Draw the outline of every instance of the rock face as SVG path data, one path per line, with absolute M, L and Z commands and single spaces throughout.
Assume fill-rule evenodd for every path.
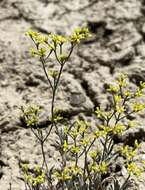
M 60 92 L 57 97 L 57 104 L 61 106 L 69 112 L 70 118 L 78 114 L 82 114 L 86 118 L 90 116 L 95 107 L 101 103 L 105 103 L 107 97 L 104 90 L 104 84 L 113 80 L 118 73 L 123 72 L 128 73 L 131 83 L 137 84 L 140 80 L 145 81 L 145 2 L 141 0 L 63 0 L 0 0 L 0 190 L 9 190 L 9 183 L 12 183 L 12 189 L 17 190 L 24 189 L 19 166 L 20 161 L 24 162 L 28 161 L 32 164 L 41 159 L 40 149 L 32 133 L 28 130 L 20 127 L 19 117 L 20 113 L 20 107 L 28 103 L 36 103 L 41 105 L 47 113 L 50 107 L 50 99 L 51 95 L 44 75 L 41 66 L 37 60 L 29 56 L 29 47 L 33 44 L 25 37 L 24 33 L 30 28 L 34 29 L 45 34 L 52 32 L 63 34 L 69 34 L 71 30 L 79 26 L 88 26 L 93 35 L 92 39 L 83 43 L 75 50 L 69 63 L 66 65 L 61 83 Z M 128 132 L 125 137 L 129 139 L 134 136 L 142 139 L 142 147 L 144 147 L 145 138 L 140 134 L 145 134 L 144 126 L 145 122 L 145 117 L 141 116 L 141 130 Z M 52 148 L 45 147 L 50 158 L 50 164 L 57 160 L 57 156 Z M 139 184 L 139 190 L 144 189 L 145 181 L 145 175 Z M 48 142 L 48 146 L 53 139 L 53 134 Z M 142 148 L 141 156 L 144 156 L 145 152 Z M 53 68 L 52 63 L 49 67 Z

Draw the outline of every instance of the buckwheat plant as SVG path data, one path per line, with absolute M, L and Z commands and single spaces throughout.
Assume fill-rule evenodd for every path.
M 66 36 L 51 34 L 45 36 L 31 30 L 26 33 L 31 39 L 34 42 L 35 48 L 31 49 L 32 56 L 37 56 L 41 64 L 49 86 L 52 94 L 51 109 L 51 115 L 49 116 L 47 129 L 39 126 L 39 114 L 42 112 L 40 106 L 30 106 L 27 108 L 22 108 L 22 118 L 25 125 L 30 128 L 36 137 L 41 147 L 42 157 L 42 164 L 31 169 L 28 164 L 21 164 L 22 170 L 24 175 L 25 189 L 28 190 L 125 190 L 129 187 L 129 183 L 132 176 L 139 176 L 143 173 L 143 169 L 136 161 L 135 155 L 137 155 L 140 145 L 136 139 L 133 146 L 124 145 L 119 148 L 115 144 L 115 138 L 124 135 L 128 130 L 136 125 L 136 121 L 130 119 L 131 117 L 138 113 L 140 114 L 145 108 L 145 104 L 142 100 L 145 86 L 145 82 L 141 82 L 135 90 L 130 87 L 127 76 L 123 74 L 120 75 L 113 84 L 109 84 L 107 88 L 107 92 L 110 98 L 111 97 L 106 108 L 97 107 L 95 113 L 98 123 L 96 126 L 92 126 L 88 121 L 78 119 L 71 122 L 64 120 L 61 114 L 63 112 L 55 107 L 55 103 L 56 93 L 58 89 L 61 76 L 65 65 L 68 61 L 76 45 L 90 36 L 90 34 L 87 28 L 79 28 L 70 36 Z M 59 166 L 48 167 L 48 162 L 49 158 L 46 158 L 46 153 L 44 149 L 44 145 L 52 132 L 53 128 L 57 137 L 53 145 L 59 153 Z M 124 158 L 124 163 L 127 173 L 126 177 L 122 183 L 119 180 L 117 174 L 112 172 L 112 169 L 120 155 Z M 59 70 L 47 70 L 48 62 L 51 56 L 55 57 L 56 61 L 59 66 Z M 67 49 L 63 47 L 67 45 Z

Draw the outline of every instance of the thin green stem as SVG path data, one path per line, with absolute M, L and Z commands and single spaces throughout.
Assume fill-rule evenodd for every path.
M 125 190 L 130 177 L 130 175 L 128 175 L 128 176 L 121 187 L 121 190 Z
M 84 160 L 84 164 L 83 175 L 83 179 L 85 182 L 85 177 L 87 164 L 87 154 L 86 149 L 84 153 L 85 153 L 84 157 L 85 156 Z
M 58 76 L 53 88 L 52 100 L 51 105 L 51 120 L 53 127 L 54 125 L 54 109 L 55 97 L 58 86 L 60 79 L 63 69 L 63 66 L 65 65 L 61 65 Z
M 45 57 L 45 63 L 47 60 L 50 56 L 53 51 L 54 50 L 50 50 L 49 54 Z
M 42 141 L 40 141 L 42 154 L 43 158 L 42 169 L 44 166 L 44 164 L 48 173 L 48 168 L 46 159 L 45 155 L 44 146 L 44 142 Z
M 55 97 L 58 86 L 60 79 L 63 69 L 64 66 L 66 62 L 68 59 L 65 61 L 65 63 L 61 63 L 60 66 L 61 64 L 58 76 L 54 84 L 54 86 L 52 86 L 52 84 L 48 76 L 45 68 L 44 62 L 42 62 L 44 72 L 46 76 L 48 81 L 50 82 L 48 83 L 51 83 L 52 95 L 51 110 L 51 122 L 52 124 L 49 131 L 46 136 L 44 140 L 45 142 L 46 140 L 50 134 L 52 129 L 54 125 L 54 107 Z M 72 46 L 70 53 L 69 52 L 69 57 L 70 57 L 73 50 L 73 48 Z M 58 133 L 58 130 L 55 124 L 55 127 Z M 56 49 L 54 52 L 56 53 Z M 56 56 L 58 55 L 56 54 L 55 54 Z
M 31 130 L 35 136 L 39 141 L 41 141 L 40 137 L 38 135 L 32 127 L 30 127 Z
M 103 152 L 102 156 L 101 161 L 104 161 L 106 155 L 105 155 L 107 151 L 107 145 L 108 139 L 108 135 L 106 135 L 105 140 L 105 142 L 103 146 L 105 146 L 103 148 Z
M 126 114 L 126 115 L 121 117 L 120 119 L 119 117 L 119 121 L 129 116 L 134 113 L 136 112 L 134 111 L 129 112 L 131 113 Z
M 43 142 L 45 142 L 50 134 L 53 127 L 53 124 L 51 124 L 49 131 L 48 130 L 47 134 L 43 140 Z
M 51 80 L 49 78 L 48 74 L 46 70 L 45 64 L 45 60 L 41 57 L 40 56 L 40 60 L 42 64 L 43 70 L 47 79 L 48 82 L 53 92 L 53 86 Z
M 78 153 L 76 153 L 75 156 L 75 167 L 77 167 L 78 159 Z M 77 147 L 77 144 L 76 139 L 75 137 L 74 142 L 75 147 Z

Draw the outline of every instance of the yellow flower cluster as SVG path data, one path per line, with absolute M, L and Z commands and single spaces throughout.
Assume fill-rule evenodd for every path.
M 97 151 L 91 151 L 89 154 L 92 159 L 95 159 L 97 155 Z
M 74 164 L 74 166 L 73 164 L 70 168 L 70 172 L 71 170 L 72 175 L 77 176 L 78 175 L 82 175 L 83 172 L 82 169 Z
M 143 174 L 143 169 L 136 164 L 135 162 L 130 162 L 132 163 L 127 164 L 127 168 L 129 175 L 133 175 L 137 177 L 141 176 L 142 172 Z
M 137 102 L 133 104 L 133 110 L 134 112 L 138 112 L 144 110 L 145 108 L 145 103 L 141 103 Z
M 101 125 L 97 126 L 99 130 L 95 131 L 94 136 L 97 138 L 113 134 L 118 134 L 119 135 L 123 133 L 126 129 L 126 126 L 123 124 L 119 123 L 113 126 L 109 126 Z
M 71 152 L 74 154 L 76 154 L 80 152 L 80 147 L 78 146 L 73 145 L 71 148 Z
M 31 30 L 29 30 L 25 33 L 26 35 L 31 37 L 32 38 L 37 38 L 40 34 L 39 33 L 34 31 L 30 29 Z
M 38 177 L 34 177 L 30 175 L 25 175 L 25 179 L 27 182 L 28 183 L 32 184 L 32 186 L 37 186 L 43 184 L 45 181 L 45 176 L 43 172 L 42 174 L 37 176 Z
M 89 30 L 86 28 L 80 28 L 76 29 L 70 38 L 71 42 L 74 43 L 80 43 L 80 41 L 85 39 L 89 37 L 90 35 Z
M 116 105 L 116 109 L 117 113 L 124 113 L 126 110 L 125 106 Z
M 54 34 L 42 35 L 39 33 L 32 30 L 30 30 L 25 34 L 28 36 L 32 39 L 36 46 L 36 49 L 31 49 L 31 55 L 34 56 L 44 57 L 46 56 L 48 51 L 56 51 L 58 45 L 61 50 L 60 49 L 60 54 L 58 58 L 61 61 L 59 62 L 64 62 L 68 57 L 68 56 L 61 53 L 63 44 L 68 42 L 72 44 L 74 47 L 74 45 L 79 43 L 83 40 L 89 37 L 90 36 L 90 32 L 89 32 L 88 28 L 77 28 L 73 33 L 71 36 L 66 36 Z
M 28 127 L 32 127 L 37 125 L 38 123 L 39 118 L 39 114 L 41 110 L 39 106 L 29 106 L 29 107 L 25 109 L 22 107 L 21 108 L 21 109 L 23 113 L 23 117 L 24 121 Z
M 37 50 L 33 48 L 31 48 L 30 51 L 31 55 L 33 56 L 37 55 L 41 57 L 44 57 L 46 54 L 46 49 L 45 48 L 41 48 L 38 50 Z
M 52 34 L 48 36 L 51 38 L 55 45 L 59 45 L 57 44 L 61 45 L 69 40 L 68 39 L 68 38 L 60 35 Z
M 80 144 L 84 146 L 86 146 L 90 143 L 91 139 L 92 138 L 87 137 L 83 137 L 85 138 L 81 139 Z
M 104 115 L 102 111 L 99 107 L 97 107 L 95 113 L 96 113 L 98 118 L 100 118 Z
M 33 187 L 43 184 L 45 181 L 45 175 L 39 166 L 36 166 L 34 170 L 34 174 L 29 174 L 29 168 L 28 164 L 22 164 L 21 166 L 24 173 L 24 178 L 27 183 L 32 185 Z
M 68 143 L 65 139 L 63 145 L 63 151 L 66 152 L 67 151 L 69 146 L 68 147 Z
M 122 131 L 123 133 L 126 129 L 125 125 L 119 123 L 117 124 L 116 124 L 112 130 L 112 133 L 115 134 L 122 134 Z
M 120 87 L 116 86 L 110 84 L 108 90 L 108 92 L 116 93 L 119 92 L 119 88 Z
M 127 128 L 133 128 L 137 126 L 138 124 L 138 122 L 136 121 L 131 121 L 129 120 L 127 124 Z
M 127 80 L 127 75 L 124 74 L 120 74 L 116 81 L 117 81 L 117 82 L 120 88 L 121 87 L 126 87 L 127 85 L 126 78 Z
M 72 179 L 72 177 L 71 172 L 69 168 L 65 167 L 62 172 L 60 169 L 60 171 L 56 171 L 54 174 L 57 178 L 59 181 L 64 181 Z
M 59 170 L 55 171 L 54 176 L 55 174 L 55 176 L 58 180 L 59 181 L 65 181 L 70 180 L 74 177 L 72 176 L 77 176 L 78 175 L 82 176 L 83 172 L 81 167 L 79 167 L 74 164 L 73 165 L 66 167 L 62 170 Z
M 64 134 L 71 137 L 73 141 L 74 141 L 76 142 L 72 145 L 69 145 L 67 140 L 64 140 L 63 145 L 63 151 L 66 152 L 70 150 L 71 153 L 74 154 L 78 154 L 80 151 L 81 146 L 87 146 L 89 145 L 91 141 L 91 137 L 89 135 L 89 137 L 85 135 L 89 131 L 87 131 L 89 127 L 90 126 L 88 122 L 81 120 L 77 120 L 75 123 L 74 127 L 70 130 L 69 129 L 66 125 L 64 128 Z
M 102 108 L 96 107 L 96 111 L 95 112 L 97 116 L 97 118 L 107 119 L 108 118 L 112 115 L 112 112 L 106 112 L 101 109 Z
M 120 151 L 122 155 L 126 157 L 128 161 L 130 161 L 137 155 L 137 151 L 140 146 L 140 145 L 137 141 L 137 139 L 134 144 L 134 147 L 133 148 L 128 146 L 128 145 L 125 146 L 120 148 Z
M 85 133 L 86 133 L 88 129 L 90 126 L 91 125 L 87 122 L 82 120 L 77 120 L 75 123 L 74 127 L 69 131 L 68 132 L 68 128 L 69 127 L 65 126 L 64 131 L 64 133 L 70 136 L 74 139 L 75 139 L 79 136 L 80 136 Z
M 95 162 L 92 164 L 90 166 L 91 171 L 96 172 L 102 174 L 106 174 L 108 171 L 108 163 L 107 163 L 103 161 L 102 162 L 98 164 Z
M 49 70 L 48 73 L 48 75 L 55 79 L 58 75 L 58 71 L 56 70 Z

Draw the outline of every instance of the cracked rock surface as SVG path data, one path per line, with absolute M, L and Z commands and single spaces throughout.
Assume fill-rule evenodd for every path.
M 20 107 L 26 104 L 31 104 L 36 103 L 40 105 L 44 108 L 45 112 L 43 115 L 45 121 L 50 108 L 51 95 L 43 72 L 38 60 L 29 56 L 29 49 L 32 45 L 24 34 L 30 27 L 37 31 L 47 34 L 51 32 L 62 34 L 68 34 L 75 28 L 79 26 L 88 26 L 93 35 L 91 39 L 79 45 L 75 50 L 69 62 L 65 67 L 59 91 L 57 98 L 56 104 L 68 112 L 70 121 L 75 116 L 79 114 L 86 118 L 92 119 L 91 114 L 96 106 L 107 102 L 107 96 L 104 90 L 104 86 L 107 82 L 111 82 L 119 73 L 124 72 L 128 74 L 131 84 L 136 85 L 140 80 L 145 81 L 145 0 L 50 0 L 1 0 L 0 3 L 0 190 L 8 190 L 10 181 L 12 184 L 12 190 L 17 190 L 24 189 L 24 185 L 21 179 L 21 174 L 19 166 L 20 161 L 24 162 L 28 161 L 33 165 L 41 160 L 40 148 L 37 144 L 36 139 L 30 131 L 21 127 L 19 119 L 20 113 Z M 126 134 L 120 142 L 129 144 L 132 138 L 142 139 L 141 150 L 140 157 L 145 157 L 145 116 L 138 116 L 141 121 L 141 127 Z M 57 161 L 57 155 L 53 147 L 46 146 L 46 152 L 50 159 L 49 162 L 50 165 Z M 139 179 L 138 186 L 138 190 L 143 190 L 145 185 L 145 174 L 142 179 Z M 55 138 L 53 133 L 47 144 L 50 145 L 54 138 Z M 53 69 L 53 63 L 49 66 Z

